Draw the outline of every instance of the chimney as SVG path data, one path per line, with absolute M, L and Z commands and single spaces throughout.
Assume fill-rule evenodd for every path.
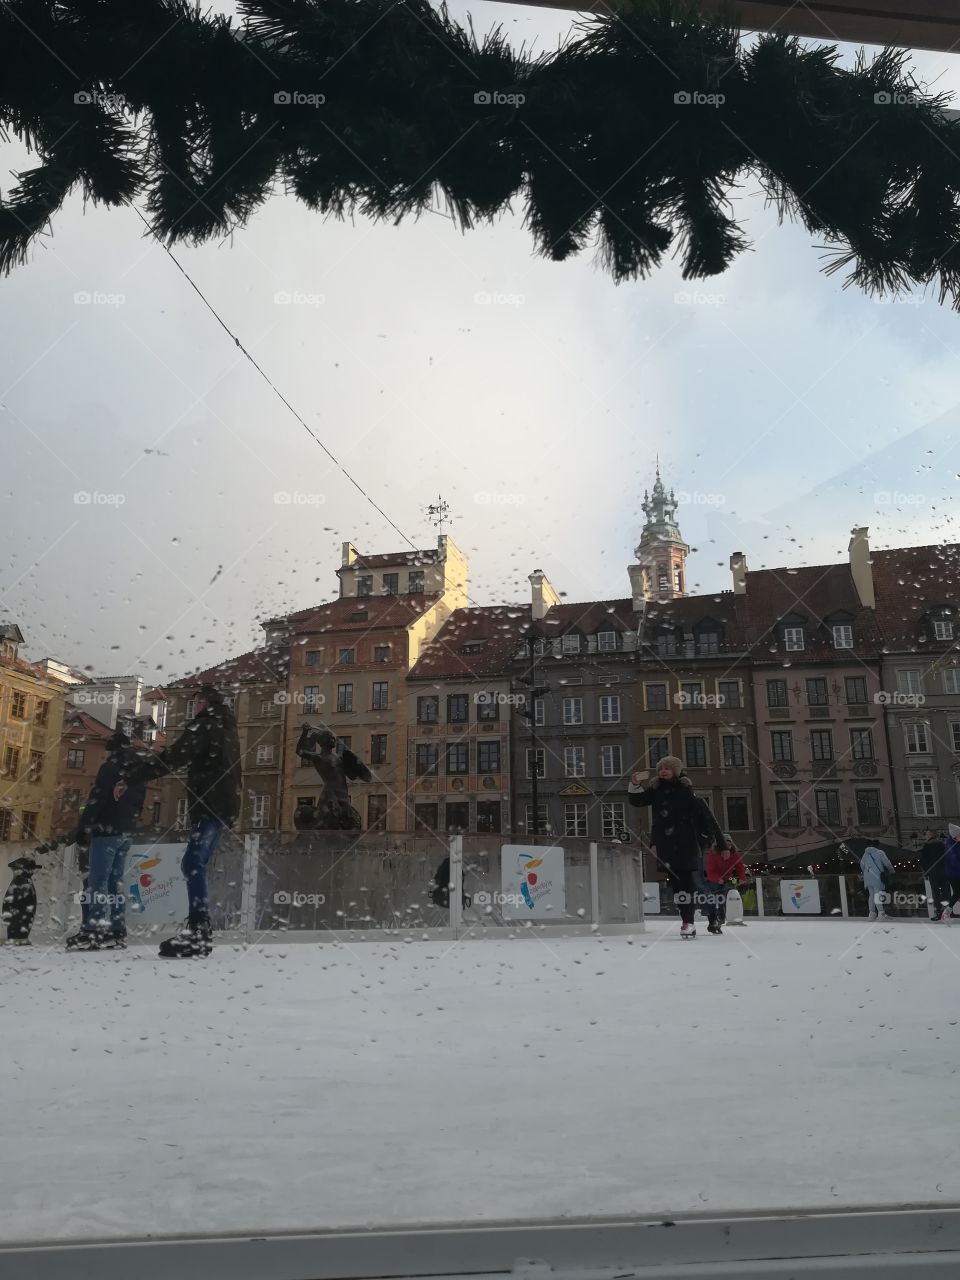
M 868 527 L 853 528 L 848 548 L 851 573 L 861 606 L 865 608 L 874 609 L 876 602 L 868 537 Z
M 743 552 L 734 552 L 730 557 L 729 563 L 733 580 L 733 590 L 735 595 L 745 595 L 746 589 L 747 560 Z
M 551 607 L 560 603 L 560 598 L 541 569 L 536 569 L 529 576 L 532 592 L 532 621 L 541 621 Z
M 642 615 L 647 601 L 646 592 L 646 576 L 647 570 L 645 566 L 640 564 L 633 564 L 628 567 L 631 589 L 633 611 Z
M 351 566 L 357 558 L 358 553 L 354 545 L 350 542 L 344 542 L 342 545 L 342 567 L 346 568 Z

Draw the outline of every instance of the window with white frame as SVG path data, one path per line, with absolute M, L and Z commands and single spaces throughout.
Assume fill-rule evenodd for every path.
M 707 762 L 706 749 L 706 738 L 702 735 L 688 735 L 683 738 L 685 765 L 690 768 L 704 768 Z
M 564 725 L 578 725 L 583 723 L 583 699 L 580 697 L 565 697 L 562 701 L 562 719 Z
M 743 735 L 738 734 L 726 734 L 721 736 L 724 767 L 743 767 L 745 763 L 745 747 Z
M 853 648 L 853 629 L 851 625 L 847 624 L 837 624 L 832 627 L 833 641 L 833 647 L 836 649 L 849 649 Z
M 783 632 L 785 649 L 792 652 L 801 651 L 805 648 L 804 633 L 803 627 L 792 626 L 790 627 L 785 627 Z
M 934 622 L 934 635 L 935 639 L 941 641 L 952 640 L 954 637 L 954 629 L 953 622 L 948 619 L 936 619 Z
M 569 746 L 564 748 L 564 772 L 566 776 L 579 777 L 585 775 L 585 747 L 579 746 Z
M 620 707 L 620 699 L 619 695 L 604 695 L 599 698 L 600 718 L 601 723 L 619 723 L 621 718 Z
M 649 736 L 647 739 L 647 748 L 649 767 L 655 769 L 659 761 L 665 756 L 670 754 L 670 746 L 668 736 L 658 735 L 656 736 Z
M 910 779 L 914 816 L 922 817 L 929 816 L 936 816 L 938 812 L 935 778 L 923 776 L 915 776 Z
M 534 725 L 537 727 L 543 727 L 546 722 L 546 705 L 543 696 L 534 698 L 534 704 L 533 708 L 534 714 Z
M 273 762 L 274 756 L 274 747 L 271 745 L 258 745 L 256 752 L 256 761 L 257 765 L 269 764 Z
M 952 750 L 956 753 L 960 753 L 960 721 L 951 721 L 949 724 L 950 737 Z
M 840 823 L 840 809 L 839 790 L 821 790 L 817 789 L 815 793 L 815 806 L 818 819 L 821 824 L 834 826 Z
M 189 803 L 187 798 L 183 797 L 178 799 L 176 804 L 175 829 L 179 831 L 187 830 L 189 823 Z
M 872 730 L 868 728 L 850 728 L 851 755 L 854 760 L 872 760 L 874 756 L 874 748 Z
M 902 669 L 897 671 L 897 687 L 900 694 L 917 695 L 922 692 L 922 677 L 919 669 Z
M 618 777 L 622 775 L 622 748 L 618 745 L 603 745 L 600 750 L 601 768 L 601 774 L 605 777 Z
M 581 643 L 581 638 L 579 633 L 573 632 L 562 635 L 561 642 L 561 653 L 565 655 L 580 653 Z
M 597 646 L 599 652 L 607 652 L 616 651 L 618 647 L 618 632 L 612 629 L 607 629 L 597 632 Z
M 536 777 L 545 777 L 545 749 L 541 748 L 526 748 L 526 775 L 529 779 L 534 776 L 534 769 L 536 769 Z
M 564 804 L 564 835 L 572 837 L 587 837 L 587 803 L 575 802 Z
M 942 680 L 944 693 L 954 695 L 960 694 L 960 668 L 956 667 L 951 667 L 943 670 L 942 675 Z
M 266 716 L 274 714 L 280 704 L 272 700 L 260 700 L 260 714 Z
M 616 839 L 626 829 L 625 818 L 625 806 L 623 802 L 601 802 L 601 835 L 603 839 Z
M 745 793 L 727 793 L 724 798 L 727 831 L 747 831 L 751 829 L 750 805 L 749 795 Z
M 922 722 L 913 722 L 903 725 L 904 732 L 905 748 L 907 755 L 928 753 L 929 749 L 929 740 L 927 726 Z
M 550 832 L 550 828 L 546 802 L 538 802 L 536 808 L 537 826 L 540 834 L 546 834 Z M 539 833 L 535 830 L 534 813 L 534 806 L 528 802 L 525 809 L 525 819 L 526 833 L 530 835 Z
M 252 799 L 251 826 L 256 827 L 264 827 L 268 824 L 270 808 L 270 799 L 269 795 L 255 795 Z
M 799 790 L 790 790 L 779 790 L 774 793 L 777 825 L 783 827 L 800 827 L 800 805 Z

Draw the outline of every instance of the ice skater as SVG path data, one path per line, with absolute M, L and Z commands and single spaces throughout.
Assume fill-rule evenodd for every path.
M 868 896 L 868 919 L 875 920 L 887 918 L 884 906 L 886 900 L 885 887 L 887 877 L 893 875 L 894 868 L 885 852 L 875 846 L 867 846 L 860 861 L 862 879 Z
M 632 774 L 628 788 L 629 803 L 634 806 L 652 806 L 651 844 L 656 848 L 657 861 L 664 867 L 673 888 L 681 919 L 681 938 L 696 938 L 695 917 L 703 845 L 710 843 L 721 849 L 725 844 L 723 834 L 714 816 L 705 802 L 694 793 L 692 784 L 683 772 L 682 762 L 677 757 L 663 756 L 658 763 L 656 777 L 646 786 L 647 773 L 638 771 Z
M 726 920 L 726 897 L 730 890 L 747 881 L 747 872 L 741 855 L 734 847 L 731 839 L 725 832 L 723 837 L 726 847 L 711 846 L 705 860 L 705 871 L 708 893 L 712 896 L 708 909 L 708 933 L 722 934 L 722 927 Z
M 949 899 L 944 908 L 940 918 L 945 923 L 953 923 L 953 910 L 960 898 L 960 826 L 952 823 L 948 825 L 948 838 L 946 842 L 943 864 L 944 872 L 949 885 Z

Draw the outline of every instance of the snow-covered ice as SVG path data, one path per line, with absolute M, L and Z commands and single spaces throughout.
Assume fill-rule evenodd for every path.
M 6 1241 L 639 1214 L 960 1202 L 960 1167 L 953 1118 L 960 1077 L 960 927 L 774 920 L 680 943 L 675 922 L 655 921 L 644 936 L 524 938 L 460 943 L 396 939 L 354 945 L 270 944 L 244 951 L 222 944 L 209 961 L 162 962 L 146 949 L 92 955 L 0 948 L 0 987 L 5 1093 L 0 1140 L 0 1239 Z

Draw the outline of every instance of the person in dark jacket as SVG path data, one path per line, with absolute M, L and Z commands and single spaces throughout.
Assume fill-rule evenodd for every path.
M 15 945 L 30 945 L 30 933 L 35 919 L 37 907 L 37 896 L 33 878 L 34 873 L 41 865 L 29 854 L 15 859 L 8 865 L 13 877 L 4 895 L 0 909 L 0 918 L 6 926 L 8 943 Z
M 131 776 L 143 759 L 122 732 L 116 731 L 106 742 L 108 754 L 93 783 L 75 833 L 64 840 L 87 848 L 87 865 L 83 896 L 83 921 L 78 932 L 66 939 L 67 949 L 89 951 L 124 945 L 126 934 L 123 884 L 126 859 L 144 802 L 145 784 L 131 781 Z
M 946 847 L 944 838 L 931 828 L 924 832 L 924 843 L 919 851 L 918 856 L 923 875 L 930 885 L 931 903 L 934 918 L 939 919 L 944 906 L 950 897 L 950 888 L 944 867 L 945 851 Z
M 216 686 L 202 685 L 195 699 L 195 714 L 175 741 L 141 766 L 138 778 L 148 778 L 185 769 L 190 831 L 181 867 L 186 882 L 189 906 L 188 920 L 176 937 L 161 943 L 160 954 L 168 959 L 210 955 L 212 948 L 212 932 L 209 911 L 207 868 L 225 831 L 234 823 L 240 811 L 242 778 L 240 745 L 235 718 Z
M 952 923 L 954 906 L 960 901 L 960 825 L 949 823 L 948 828 L 948 836 L 945 847 L 945 853 L 943 866 L 945 875 L 949 883 L 950 891 L 948 901 L 943 910 L 941 920 L 946 923 Z
M 656 775 L 650 783 L 646 783 L 647 773 L 633 773 L 628 789 L 628 799 L 632 806 L 652 806 L 651 844 L 655 847 L 657 860 L 665 869 L 672 885 L 681 916 L 681 936 L 688 939 L 696 936 L 694 921 L 704 846 L 712 844 L 718 849 L 727 847 L 723 834 L 714 816 L 704 801 L 695 795 L 690 781 L 683 772 L 682 762 L 677 757 L 665 756 L 658 762 Z

